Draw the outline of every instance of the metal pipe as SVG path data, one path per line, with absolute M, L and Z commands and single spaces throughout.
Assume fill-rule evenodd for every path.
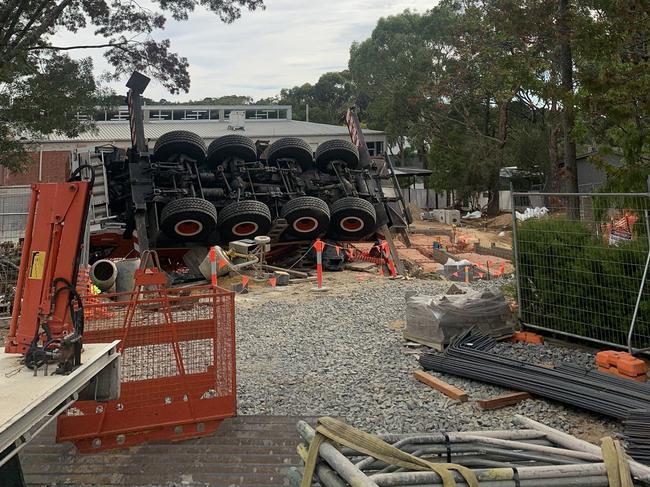
M 513 253 L 515 272 L 516 291 L 517 295 L 516 297 L 517 301 L 517 319 L 521 324 L 522 318 L 522 304 L 519 262 L 518 240 L 516 211 L 515 206 L 514 188 L 512 180 L 510 182 L 511 201 L 512 213 L 512 225 Z M 488 278 L 489 276 L 489 268 L 488 270 Z
M 647 208 L 645 211 L 645 220 L 648 246 L 648 250 L 643 273 L 638 293 L 627 339 L 628 352 L 633 355 L 632 339 L 640 304 L 644 291 L 645 284 L 649 266 L 650 266 L 650 223 L 648 219 L 649 215 Z M 649 180 L 649 186 L 650 184 L 650 178 Z
M 578 479 L 588 477 L 606 477 L 606 469 L 603 463 L 567 465 L 555 466 L 525 466 L 517 468 L 517 474 L 520 481 L 537 481 L 528 485 L 535 486 L 546 486 L 549 479 L 561 479 L 565 483 L 559 485 L 569 485 L 570 479 Z M 439 485 L 443 482 L 435 472 L 404 472 L 372 475 L 369 477 L 381 487 L 398 487 L 412 485 Z M 481 486 L 489 486 L 492 481 L 511 482 L 507 485 L 514 486 L 513 479 L 514 471 L 510 468 L 491 468 L 487 469 L 478 469 L 474 471 Z M 453 472 L 458 486 L 464 480 L 459 473 Z M 592 485 L 588 484 L 573 484 L 575 485 Z
M 534 479 L 528 479 L 516 481 L 512 480 L 497 480 L 493 481 L 487 480 L 480 481 L 480 487 L 609 487 L 609 482 L 607 476 L 588 476 L 584 477 L 560 478 Z M 391 487 L 439 487 L 443 482 L 426 482 L 428 483 L 408 484 L 390 484 Z M 456 480 L 456 486 L 461 487 L 468 486 L 464 481 Z M 389 484 L 379 484 L 383 487 Z
M 319 455 L 332 466 L 341 477 L 349 483 L 351 487 L 378 487 L 376 483 L 371 480 L 364 474 L 339 451 L 325 440 L 319 447 Z M 297 427 L 300 436 L 310 445 L 315 435 L 315 431 L 310 425 L 303 421 L 299 421 Z
M 532 428 L 545 433 L 551 440 L 560 445 L 580 451 L 602 456 L 602 453 L 599 447 L 587 442 L 550 427 L 521 415 L 514 415 L 514 422 L 528 428 Z M 642 464 L 633 460 L 629 460 L 629 464 L 631 473 L 640 480 L 645 481 L 650 481 L 650 467 Z

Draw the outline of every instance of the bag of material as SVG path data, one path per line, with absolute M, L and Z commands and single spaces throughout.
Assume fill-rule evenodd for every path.
M 471 290 L 464 294 L 444 295 L 440 297 L 417 295 L 408 297 L 407 301 L 406 324 L 404 335 L 407 339 L 440 345 L 448 344 L 453 337 L 473 327 L 482 332 L 496 338 L 506 337 L 514 333 L 514 321 L 512 313 L 505 298 L 499 290 L 473 291 Z

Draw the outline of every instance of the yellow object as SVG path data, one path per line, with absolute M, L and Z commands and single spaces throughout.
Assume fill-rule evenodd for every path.
M 33 251 L 30 262 L 29 277 L 31 279 L 42 279 L 43 277 L 46 254 L 46 251 Z
M 465 479 L 465 483 L 470 487 L 479 487 L 478 481 L 473 471 L 461 465 L 450 463 L 433 463 L 405 452 L 385 442 L 376 436 L 369 434 L 333 418 L 323 417 L 318 420 L 319 424 L 316 429 L 316 434 L 310 445 L 304 471 L 301 487 L 310 487 L 320 447 L 323 441 L 329 440 L 380 460 L 387 464 L 418 471 L 433 471 L 441 477 L 444 487 L 455 487 L 456 483 L 452 471 L 456 471 Z
M 610 487 L 633 487 L 633 483 L 630 472 L 628 458 L 625 453 L 618 440 L 614 440 L 608 436 L 601 439 L 601 448 L 603 459 L 606 469 Z

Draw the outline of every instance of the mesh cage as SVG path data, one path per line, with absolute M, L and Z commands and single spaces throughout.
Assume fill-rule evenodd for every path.
M 58 419 L 57 441 L 73 441 L 80 451 L 93 451 L 128 446 L 152 440 L 179 440 L 212 433 L 223 418 L 234 416 L 236 411 L 234 312 L 234 294 L 211 286 L 194 287 L 93 296 L 88 294 L 84 299 L 85 330 L 84 343 L 98 343 L 121 340 L 121 394 L 119 400 L 102 403 L 91 401 L 79 401 Z
M 645 281 L 649 259 L 650 223 L 648 216 L 650 197 L 644 194 L 587 193 L 583 194 L 539 193 L 513 193 L 513 203 L 525 201 L 528 210 L 515 213 L 514 240 L 520 317 L 524 326 L 547 330 L 604 344 L 639 349 L 650 347 L 650 287 Z

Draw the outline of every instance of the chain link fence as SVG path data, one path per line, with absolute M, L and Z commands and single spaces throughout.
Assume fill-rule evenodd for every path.
M 31 195 L 31 186 L 7 186 L 5 187 L 0 187 L 0 243 L 9 242 L 17 242 L 24 237 L 26 222 Z
M 21 250 L 20 242 L 24 235 L 31 194 L 31 186 L 14 186 L 0 187 L 0 319 L 10 315 L 15 293 L 15 288 L 18 275 L 18 266 L 20 262 Z
M 525 327 L 544 330 L 614 346 L 638 350 L 650 347 L 650 287 L 645 284 L 649 263 L 650 221 L 648 217 L 650 195 L 642 193 L 587 193 L 581 194 L 537 193 L 533 199 L 540 205 L 523 213 L 513 211 L 513 240 L 516 264 L 519 317 Z M 514 192 L 513 199 L 531 194 Z

